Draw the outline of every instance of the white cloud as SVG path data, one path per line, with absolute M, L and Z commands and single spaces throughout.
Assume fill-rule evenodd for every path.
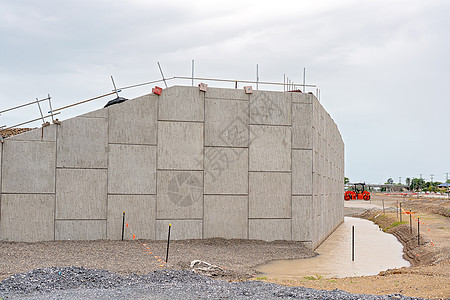
M 444 0 L 428 2 L 415 0 L 345 1 L 189 1 L 82 1 L 0 1 L 2 45 L 0 49 L 0 109 L 51 93 L 56 104 L 61 105 L 106 93 L 111 90 L 110 74 L 122 86 L 161 78 L 156 63 L 160 61 L 166 76 L 190 75 L 191 60 L 196 59 L 196 76 L 235 79 L 255 79 L 255 65 L 259 64 L 260 80 L 282 82 L 284 73 L 294 81 L 301 82 L 303 66 L 307 68 L 307 83 L 316 83 L 321 90 L 322 102 L 338 125 L 346 143 L 347 157 L 347 175 L 352 179 L 380 182 L 391 176 L 416 176 L 420 173 L 441 172 L 450 164 L 446 154 L 450 141 L 442 137 L 441 131 L 447 128 L 449 105 L 446 88 L 450 75 L 450 61 L 447 57 L 450 49 L 447 31 L 449 27 L 450 2 Z M 123 92 L 124 97 L 132 97 L 149 91 L 149 87 Z M 13 123 L 19 116 L 11 118 L 5 115 L 0 120 Z M 99 102 L 85 109 L 100 107 L 104 102 Z

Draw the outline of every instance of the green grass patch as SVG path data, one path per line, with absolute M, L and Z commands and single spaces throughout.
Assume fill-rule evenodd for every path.
M 318 280 L 322 278 L 322 277 L 321 275 L 318 275 L 314 276 L 305 276 L 304 278 L 308 280 Z
M 267 280 L 267 277 L 257 277 L 256 280 Z
M 402 224 L 406 224 L 408 222 L 404 221 L 397 221 L 384 228 L 383 229 L 384 233 L 385 232 L 390 229 L 398 226 Z

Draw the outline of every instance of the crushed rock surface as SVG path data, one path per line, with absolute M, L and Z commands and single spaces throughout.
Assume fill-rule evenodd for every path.
M 340 290 L 325 291 L 301 287 L 287 287 L 271 283 L 256 281 L 249 281 L 229 282 L 221 280 L 217 280 L 185 270 L 160 270 L 144 275 L 120 275 L 106 270 L 96 269 L 89 269 L 81 267 L 51 267 L 32 270 L 24 273 L 16 274 L 0 282 L 0 297 L 7 299 L 195 299 L 221 299 L 225 298 L 236 299 L 419 299 L 396 295 L 381 296 L 373 295 L 353 294 Z

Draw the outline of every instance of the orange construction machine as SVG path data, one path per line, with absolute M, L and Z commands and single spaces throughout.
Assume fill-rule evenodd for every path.
M 370 192 L 366 191 L 365 188 L 365 183 L 348 183 L 348 186 L 350 186 L 349 190 L 345 192 L 344 196 L 344 200 L 348 201 L 351 200 L 362 199 L 367 201 L 370 200 Z

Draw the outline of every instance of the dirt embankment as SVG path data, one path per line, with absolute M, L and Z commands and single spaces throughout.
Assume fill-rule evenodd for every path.
M 0 130 L 0 136 L 4 138 L 6 138 L 15 135 L 23 133 L 34 129 L 32 128 L 12 128 L 8 129 Z
M 404 251 L 403 257 L 411 263 L 411 267 L 436 263 L 443 260 L 436 249 L 432 249 L 432 245 L 430 245 L 430 240 L 424 235 L 421 236 L 417 234 L 417 230 L 415 227 L 412 231 L 409 224 L 409 216 L 405 215 L 403 217 L 402 222 L 390 214 L 383 214 L 380 212 L 368 211 L 359 216 L 374 222 L 385 232 L 392 234 L 404 245 L 403 253 Z

